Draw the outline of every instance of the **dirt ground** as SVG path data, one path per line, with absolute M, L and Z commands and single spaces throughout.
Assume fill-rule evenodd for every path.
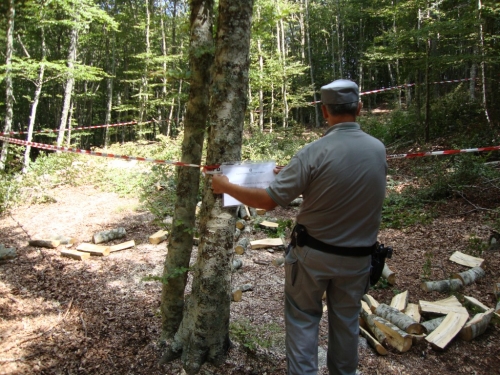
M 142 280 L 147 275 L 161 275 L 167 244 L 150 245 L 147 237 L 159 229 L 152 224 L 152 215 L 139 209 L 136 199 L 119 198 L 116 194 L 101 192 L 91 186 L 59 188 L 45 193 L 55 198 L 55 203 L 20 207 L 0 218 L 0 244 L 17 249 L 18 257 L 0 264 L 0 374 L 180 374 L 182 369 L 179 361 L 159 366 L 160 302 L 161 287 L 158 282 Z M 381 242 L 394 248 L 394 256 L 387 264 L 398 274 L 396 286 L 371 290 L 370 294 L 380 302 L 389 303 L 395 294 L 408 290 L 410 303 L 442 299 L 450 295 L 421 291 L 420 284 L 423 271 L 433 280 L 440 280 L 467 269 L 448 260 L 454 251 L 470 252 L 470 236 L 486 241 L 491 233 L 484 223 L 483 210 L 475 209 L 465 200 L 459 198 L 440 208 L 441 216 L 428 225 L 419 225 L 403 230 L 382 230 L 379 237 Z M 254 290 L 244 293 L 242 301 L 231 305 L 231 317 L 233 321 L 244 319 L 256 326 L 278 327 L 272 334 L 274 344 L 268 349 L 250 352 L 237 342 L 230 350 L 225 364 L 218 368 L 206 363 L 199 374 L 242 374 L 285 375 L 283 300 L 284 268 L 271 265 L 273 259 L 282 256 L 282 251 L 253 250 L 241 256 L 243 268 L 234 274 L 234 286 L 250 282 Z M 491 323 L 485 333 L 471 342 L 454 339 L 444 351 L 437 351 L 424 341 L 416 344 L 405 354 L 390 348 L 387 356 L 377 355 L 362 338 L 359 347 L 360 360 L 359 369 L 362 374 L 500 374 L 500 327 Z M 59 253 L 64 246 L 54 249 L 28 247 L 28 240 L 59 235 L 74 237 L 77 244 L 90 241 L 95 232 L 123 226 L 127 232 L 127 238 L 113 241 L 117 243 L 134 239 L 137 247 L 84 261 L 79 261 L 61 257 Z M 491 286 L 499 281 L 500 252 L 484 252 L 486 276 L 463 290 L 464 294 L 474 297 L 492 308 L 496 305 Z M 294 216 L 296 208 L 291 207 L 267 213 L 275 218 L 289 218 Z M 320 330 L 320 347 L 326 350 L 327 324 L 324 316 Z M 328 374 L 323 366 L 319 374 Z

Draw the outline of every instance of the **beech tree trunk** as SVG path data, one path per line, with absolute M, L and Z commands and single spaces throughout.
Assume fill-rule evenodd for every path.
M 213 52 L 211 52 L 213 45 L 213 0 L 196 0 L 191 3 L 190 26 L 191 24 L 190 57 L 191 80 L 182 147 L 182 162 L 193 164 L 201 164 L 203 141 L 209 110 L 209 96 L 210 70 L 213 60 Z M 168 246 L 168 251 L 164 266 L 163 276 L 168 275 L 180 268 L 188 268 L 193 244 L 193 229 L 195 225 L 195 215 L 200 178 L 200 170 L 193 168 L 179 167 L 177 171 L 178 175 L 178 188 L 176 194 L 176 202 L 170 240 Z M 182 314 L 184 307 L 184 293 L 187 277 L 187 273 L 170 279 L 168 283 L 163 285 L 161 302 L 162 322 L 162 336 L 167 339 L 172 338 L 179 327 L 182 320 Z
M 233 237 L 236 212 L 235 208 L 223 208 L 222 203 L 222 196 L 212 194 L 210 177 L 206 177 L 202 203 L 200 226 L 200 242 L 197 262 L 193 267 L 194 274 L 192 292 L 187 299 L 181 324 L 165 354 L 164 361 L 181 357 L 184 369 L 188 375 L 197 373 L 203 363 L 207 361 L 219 365 L 225 360 L 229 346 L 229 322 L 231 295 L 231 270 Z M 207 165 L 240 160 L 244 117 L 247 104 L 250 35 L 253 0 L 241 0 L 237 2 L 226 0 L 220 0 L 216 53 L 212 79 L 210 112 L 211 126 L 207 154 Z
M 15 1 L 11 0 L 9 5 L 8 14 L 7 39 L 6 54 L 6 72 L 5 76 L 6 96 L 5 103 L 6 107 L 4 133 L 11 132 L 13 117 L 13 111 L 14 99 L 13 92 L 12 69 L 13 41 L 15 10 Z M 4 170 L 7 158 L 9 143 L 4 141 L 3 144 L 0 156 L 0 170 Z

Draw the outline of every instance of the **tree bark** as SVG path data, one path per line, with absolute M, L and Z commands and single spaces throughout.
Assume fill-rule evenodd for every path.
M 13 91 L 12 68 L 13 42 L 15 12 L 15 0 L 10 0 L 8 12 L 7 40 L 6 51 L 6 73 L 5 77 L 6 95 L 5 104 L 6 106 L 4 132 L 6 133 L 11 131 L 13 119 L 13 114 L 14 96 Z M 0 157 L 0 170 L 4 170 L 7 158 L 9 143 L 4 140 Z
M 181 324 L 166 352 L 163 360 L 169 360 L 181 357 L 184 369 L 188 375 L 198 373 L 202 364 L 207 361 L 217 365 L 222 363 L 226 356 L 229 345 L 229 310 L 231 298 L 231 268 L 233 236 L 236 212 L 235 208 L 223 208 L 221 195 L 214 195 L 210 187 L 210 178 L 206 177 L 202 203 L 200 226 L 200 245 L 198 249 L 198 260 L 194 267 L 192 293 L 187 299 Z M 244 117 L 247 104 L 250 35 L 253 0 L 242 0 L 237 2 L 226 0 L 220 0 L 216 52 L 212 79 L 210 112 L 211 126 L 207 154 L 207 165 L 240 160 Z
M 191 3 L 190 25 L 191 29 L 190 44 L 190 67 L 192 75 L 190 85 L 189 99 L 187 105 L 186 118 L 182 148 L 182 162 L 193 164 L 201 164 L 203 142 L 209 110 L 209 97 L 210 71 L 213 60 L 213 0 L 196 0 Z M 188 269 L 193 243 L 193 229 L 195 225 L 195 215 L 200 178 L 200 171 L 194 168 L 179 167 L 177 171 L 178 175 L 178 188 L 176 194 L 176 202 L 170 240 L 168 246 L 168 251 L 164 266 L 164 275 L 170 274 L 175 270 L 183 267 Z M 163 285 L 161 305 L 162 317 L 162 337 L 167 338 L 172 338 L 178 329 L 183 317 L 182 313 L 184 308 L 184 291 L 187 279 L 187 273 L 170 279 L 168 283 Z

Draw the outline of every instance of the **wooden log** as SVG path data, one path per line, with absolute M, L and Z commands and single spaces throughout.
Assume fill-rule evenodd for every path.
M 134 240 L 130 240 L 119 244 L 117 244 L 110 246 L 110 252 L 112 253 L 118 251 L 124 250 L 133 247 L 135 247 L 135 242 Z
M 459 314 L 468 314 L 466 309 L 462 305 L 455 296 L 451 296 L 445 299 L 432 302 L 419 300 L 419 306 L 421 313 L 433 314 L 446 315 L 452 312 Z
M 279 267 L 283 265 L 284 265 L 285 261 L 285 258 L 283 257 L 277 257 L 279 258 L 275 258 L 272 260 L 272 264 L 276 267 Z
M 480 267 L 484 264 L 484 259 L 475 257 L 457 251 L 452 254 L 452 256 L 448 259 L 451 261 L 458 264 L 470 267 Z
M 375 310 L 379 305 L 379 303 L 371 296 L 367 294 L 365 294 L 364 296 L 363 294 L 362 300 L 364 300 L 368 305 L 372 312 L 376 311 Z
M 422 324 L 426 329 L 429 335 L 432 332 L 442 323 L 446 316 L 442 316 L 437 318 L 436 318 L 423 322 Z
M 231 298 L 233 302 L 240 302 L 242 299 L 243 292 L 241 290 L 235 289 L 237 290 L 233 290 L 231 294 Z
M 255 217 L 258 216 L 257 213 L 256 209 L 251 207 L 248 207 L 250 214 L 251 217 Z
M 247 220 L 251 219 L 252 215 L 251 214 L 248 206 L 246 205 L 242 206 L 244 207 L 245 213 L 245 219 Z
M 52 248 L 56 248 L 60 245 L 60 241 L 54 240 L 46 240 L 40 239 L 38 240 L 31 240 L 28 242 L 30 246 L 37 247 Z
M 254 259 L 253 262 L 260 265 L 265 265 L 265 266 L 269 265 L 269 261 L 265 260 L 258 259 Z
M 108 256 L 110 253 L 110 247 L 108 246 L 98 245 L 87 243 L 81 243 L 81 244 L 77 246 L 76 250 L 77 250 L 90 253 L 91 255 L 98 256 Z
M 303 198 L 299 197 L 297 198 L 295 198 L 291 203 L 290 201 L 289 206 L 300 206 L 303 202 Z
M 235 231 L 233 237 L 233 241 L 238 241 L 239 238 L 241 234 L 241 230 L 237 228 L 235 228 Z
M 56 236 L 50 239 L 52 240 L 59 241 L 60 244 L 63 245 L 71 245 L 75 243 L 76 241 L 76 239 L 71 237 L 61 236 Z
M 459 279 L 463 284 L 464 285 L 469 285 L 476 281 L 476 280 L 485 276 L 485 274 L 484 270 L 480 267 L 475 267 L 473 268 L 468 270 L 460 273 L 453 274 L 452 277 L 454 279 Z
M 416 322 L 411 318 L 397 309 L 388 305 L 384 304 L 380 304 L 375 310 L 375 314 L 389 321 L 401 329 L 408 333 L 413 334 L 419 335 L 425 333 L 425 328 L 421 324 Z
M 239 255 L 241 255 L 245 253 L 250 243 L 250 240 L 246 237 L 242 237 L 244 238 L 239 239 L 237 243 L 234 248 L 235 253 Z
M 363 310 L 369 315 L 373 314 L 372 313 L 372 312 L 368 304 L 363 300 L 361 300 L 361 306 L 362 310 Z
M 160 230 L 153 234 L 154 235 L 149 236 L 149 242 L 152 244 L 158 244 L 166 240 L 168 233 L 166 230 Z
M 455 278 L 453 279 L 441 280 L 437 281 L 421 282 L 421 289 L 427 292 L 434 291 L 442 292 L 443 293 L 451 291 L 456 291 L 462 288 L 463 284 L 460 279 Z
M 387 349 L 372 336 L 366 330 L 361 327 L 360 328 L 360 333 L 375 350 L 378 354 L 383 355 L 387 355 L 388 353 Z
M 407 352 L 411 348 L 413 341 L 412 336 L 406 332 L 400 329 L 396 326 L 390 322 L 378 316 L 374 315 L 369 315 L 374 318 L 374 322 L 379 329 L 386 335 L 387 343 L 393 347 L 400 352 Z
M 0 261 L 3 261 L 13 259 L 17 256 L 16 249 L 14 248 L 5 248 L 3 244 L 0 244 Z
M 407 315 L 411 318 L 418 323 L 420 322 L 421 318 L 421 317 L 418 304 L 409 303 L 404 311 L 404 313 Z
M 382 277 L 385 278 L 390 285 L 395 285 L 396 283 L 396 274 L 390 269 L 386 263 L 385 262 L 384 267 L 382 273 Z
M 233 259 L 232 264 L 232 271 L 234 271 L 240 269 L 243 265 L 243 261 L 240 259 Z
M 260 240 L 255 240 L 250 242 L 250 245 L 252 249 L 258 249 L 263 248 L 274 247 L 285 246 L 285 244 L 281 238 L 268 238 Z
M 365 322 L 368 329 L 373 335 L 379 343 L 381 343 L 383 346 L 387 346 L 387 339 L 385 334 L 379 329 L 375 323 L 374 318 L 375 315 L 372 314 L 369 308 L 368 309 L 362 308 L 360 312 L 360 315 L 364 322 Z
M 61 251 L 60 255 L 64 257 L 67 257 L 78 260 L 85 260 L 89 258 L 90 258 L 90 253 L 86 252 L 82 252 L 77 250 L 65 249 Z
M 246 225 L 246 221 L 241 219 L 236 221 L 236 228 L 240 230 L 244 229 Z
M 439 349 L 444 350 L 451 340 L 459 333 L 462 328 L 466 323 L 468 318 L 468 314 L 452 312 L 450 312 L 445 318 L 442 322 L 431 334 L 426 337 L 426 341 L 428 341 L 434 349 Z
M 279 227 L 278 223 L 273 222 L 269 221 L 261 221 L 263 222 L 259 223 L 260 226 L 267 229 L 277 229 Z
M 249 220 L 250 218 L 250 214 L 247 208 L 244 208 L 247 206 L 241 205 L 240 204 L 238 211 L 238 215 L 241 219 L 245 220 Z
M 265 213 L 268 212 L 264 209 L 260 208 L 256 208 L 256 211 L 257 215 L 265 215 Z
M 477 309 L 482 312 L 489 310 L 489 307 L 488 307 L 475 298 L 470 296 L 465 296 L 464 294 L 463 299 L 464 297 L 464 304 L 467 306 L 469 306 Z
M 232 300 L 236 302 L 237 302 L 241 301 L 242 297 L 242 294 L 245 292 L 254 290 L 253 289 L 253 285 L 251 284 L 242 284 L 242 285 L 235 287 L 232 291 Z
M 493 316 L 494 309 L 492 308 L 482 313 L 476 314 L 470 321 L 466 323 L 460 331 L 459 336 L 462 340 L 467 341 L 471 341 L 475 338 L 482 334 L 487 328 Z
M 93 243 L 97 244 L 110 241 L 116 239 L 122 238 L 126 236 L 126 231 L 124 227 L 118 227 L 113 229 L 99 232 L 94 234 L 93 239 Z
M 391 301 L 390 306 L 400 311 L 406 310 L 405 309 L 408 303 L 408 291 L 405 291 L 394 296 Z

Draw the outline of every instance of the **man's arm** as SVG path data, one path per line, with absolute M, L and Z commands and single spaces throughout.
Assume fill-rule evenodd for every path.
M 237 200 L 248 206 L 256 208 L 262 208 L 267 210 L 271 210 L 277 206 L 277 204 L 269 195 L 265 189 L 259 188 L 250 188 L 230 183 L 226 175 L 212 175 L 212 188 L 215 194 L 229 194 Z

